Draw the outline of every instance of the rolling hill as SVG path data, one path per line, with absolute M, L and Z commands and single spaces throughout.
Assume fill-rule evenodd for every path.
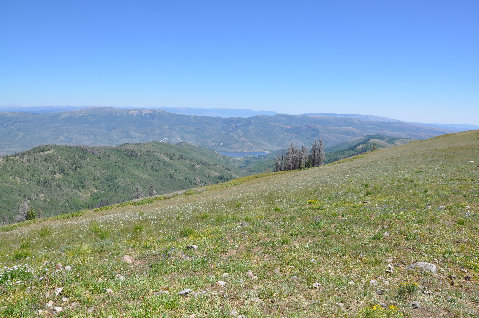
M 298 171 L 257 175 L 234 180 L 174 196 L 160 196 L 150 200 L 0 227 L 0 316 L 19 317 L 60 314 L 64 316 L 194 317 L 263 317 L 276 316 L 313 317 L 349 316 L 356 317 L 474 317 L 478 315 L 479 283 L 479 221 L 479 131 L 470 131 L 373 151 L 321 167 Z
M 153 142 L 145 144 L 126 144 L 116 147 L 95 147 L 50 145 L 40 146 L 26 152 L 0 158 L 0 220 L 9 223 L 13 220 L 23 202 L 27 203 L 29 207 L 45 216 L 49 216 L 126 201 L 139 197 L 165 193 L 228 180 L 238 176 L 239 172 L 230 160 L 210 150 L 184 143 L 175 145 L 164 143 Z
M 399 138 L 424 139 L 450 132 L 446 130 L 401 122 L 389 122 L 317 115 L 291 115 L 257 116 L 246 118 L 219 118 L 215 117 L 174 114 L 159 110 L 136 109 L 132 110 L 109 108 L 91 108 L 75 111 L 31 114 L 33 113 L 0 113 L 0 155 L 10 154 L 26 150 L 42 144 L 49 144 L 113 146 L 125 143 L 141 143 L 153 141 L 163 141 L 173 143 L 184 141 L 218 151 L 232 152 L 251 151 L 273 151 L 287 148 L 292 141 L 299 144 L 311 144 L 315 139 L 322 138 L 327 147 L 357 137 L 376 134 L 381 134 Z

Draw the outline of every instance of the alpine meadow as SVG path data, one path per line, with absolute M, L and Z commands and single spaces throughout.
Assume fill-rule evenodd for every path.
M 302 170 L 253 175 L 170 195 L 163 195 L 99 209 L 17 223 L 1 227 L 0 316 L 21 317 L 41 315 L 119 317 L 259 317 L 273 316 L 306 317 L 348 316 L 357 317 L 432 317 L 447 316 L 474 317 L 479 315 L 479 287 L 477 283 L 479 271 L 479 131 L 469 131 L 372 151 L 319 167 Z

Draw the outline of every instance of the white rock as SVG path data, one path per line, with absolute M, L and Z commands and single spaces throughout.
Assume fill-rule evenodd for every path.
M 189 246 L 188 244 L 187 249 L 191 249 L 196 250 L 198 249 L 198 246 L 193 244 L 190 245 Z
M 319 289 L 321 286 L 322 285 L 318 282 L 316 282 L 313 284 L 313 288 L 315 289 Z
M 53 308 L 53 303 L 55 303 L 51 300 L 44 306 L 47 308 Z
M 375 280 L 370 280 L 369 284 L 373 286 L 375 286 L 379 283 Z
M 179 292 L 178 291 L 178 295 L 183 296 L 185 297 L 189 295 L 192 291 L 191 289 L 185 289 L 183 290 Z
M 388 264 L 386 269 L 386 273 L 393 273 L 393 270 L 394 268 L 392 264 Z
M 64 308 L 57 306 L 59 307 L 54 307 L 53 310 L 58 313 L 59 311 L 60 313 L 63 309 Z
M 113 295 L 113 290 L 109 288 L 108 287 L 105 291 L 106 293 L 111 295 L 112 293 Z
M 218 281 L 216 284 L 221 287 L 227 286 L 225 285 L 228 284 L 224 281 Z
M 65 266 L 64 270 L 65 268 L 65 271 L 71 271 L 72 270 L 71 266 L 67 265 L 69 266 Z
M 133 261 L 132 257 L 128 255 L 124 255 L 122 259 L 125 263 L 130 264 L 134 263 L 133 262 Z
M 252 279 L 255 280 L 258 278 L 258 277 L 254 275 L 252 271 L 251 270 L 247 272 L 247 276 Z
M 55 295 L 57 296 L 62 292 L 63 288 L 61 287 L 57 288 L 55 290 Z
M 125 277 L 119 274 L 115 275 L 115 278 L 121 281 L 124 281 L 125 279 Z
M 433 264 L 425 262 L 416 262 L 407 267 L 407 269 L 412 269 L 419 268 L 425 271 L 435 274 L 437 273 L 437 268 L 435 264 Z

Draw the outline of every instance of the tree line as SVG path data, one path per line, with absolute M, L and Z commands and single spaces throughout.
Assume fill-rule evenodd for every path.
M 304 145 L 299 148 L 292 142 L 285 154 L 280 155 L 275 162 L 274 167 L 274 172 L 280 171 L 284 171 L 302 169 L 312 167 L 317 167 L 323 165 L 325 162 L 325 156 L 323 144 L 322 140 L 314 141 L 313 145 L 309 151 Z

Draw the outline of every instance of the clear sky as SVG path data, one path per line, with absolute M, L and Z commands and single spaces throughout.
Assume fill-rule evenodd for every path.
M 264 1 L 258 0 L 184 1 L 102 0 L 60 1 L 41 0 L 1 0 L 0 5 L 0 105 L 92 105 L 242 108 L 273 110 L 286 113 L 327 112 L 371 114 L 411 121 L 479 124 L 479 0 L 398 0 Z

